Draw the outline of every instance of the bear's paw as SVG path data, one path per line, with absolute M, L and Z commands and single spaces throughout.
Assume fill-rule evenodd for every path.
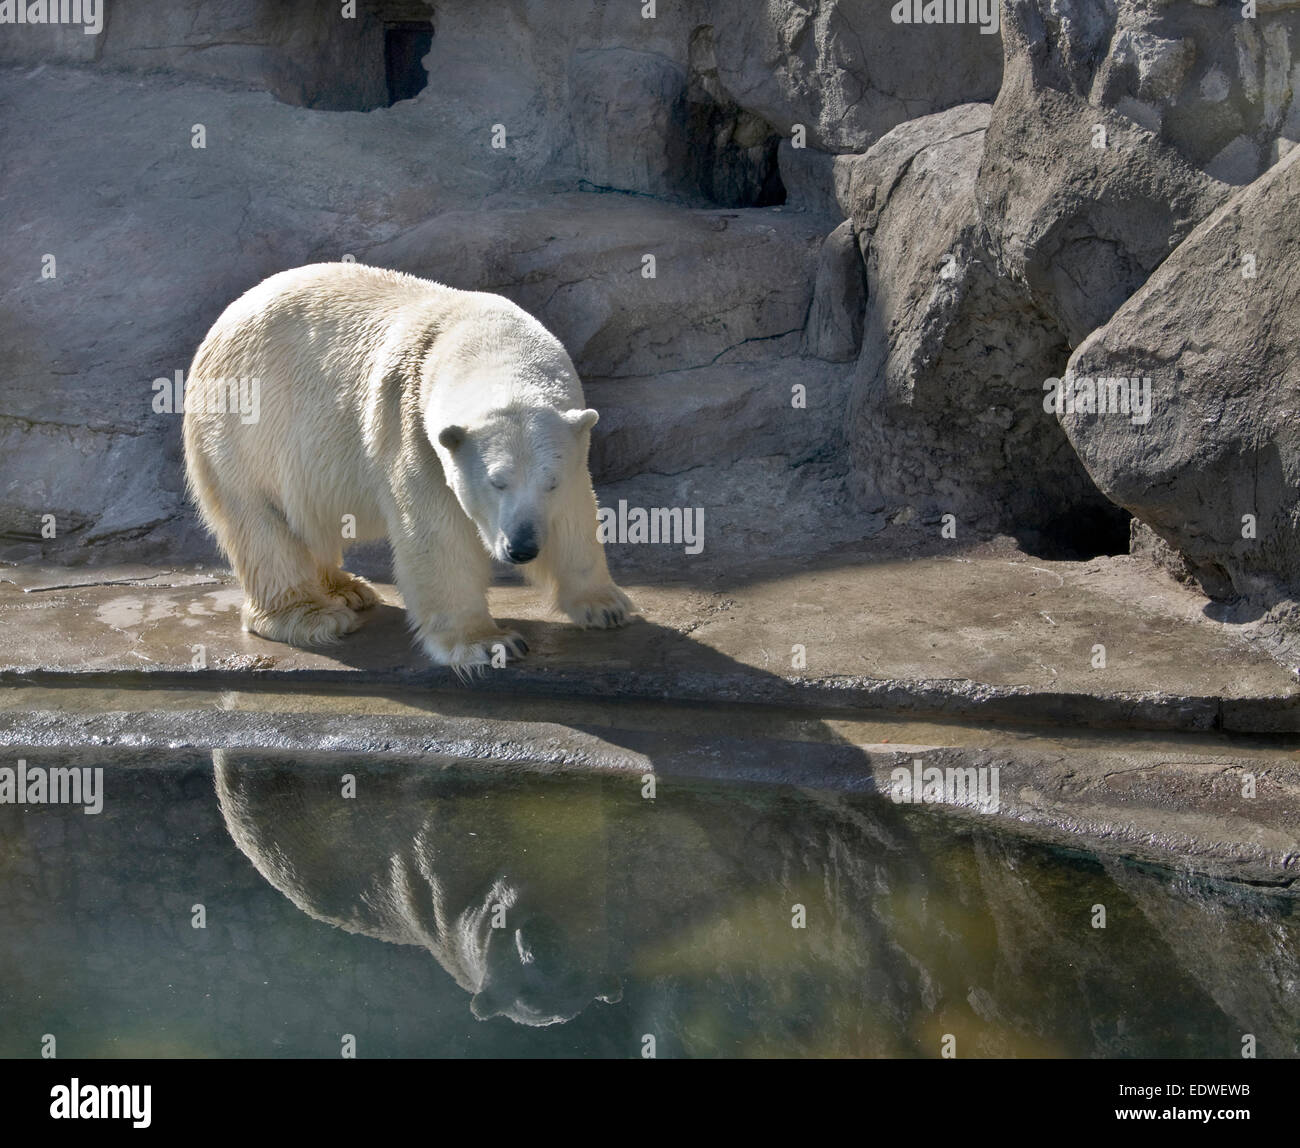
M 561 609 L 575 624 L 585 628 L 615 628 L 624 625 L 637 611 L 625 593 L 611 582 L 604 586 L 576 596 L 563 598 L 559 604 Z
M 520 659 L 528 652 L 528 645 L 521 635 L 513 631 L 496 630 L 488 633 L 476 634 L 446 632 L 425 636 L 422 641 L 425 651 L 435 663 L 451 668 L 463 679 L 482 675 L 490 668 L 500 668 L 506 663 Z
M 379 598 L 369 582 L 358 576 L 339 570 L 327 575 L 325 583 L 328 596 L 354 611 L 369 609 L 379 603 Z
M 312 598 L 269 610 L 261 608 L 250 602 L 245 603 L 242 620 L 244 629 L 266 638 L 297 646 L 329 646 L 359 628 L 360 620 L 354 611 L 332 599 Z

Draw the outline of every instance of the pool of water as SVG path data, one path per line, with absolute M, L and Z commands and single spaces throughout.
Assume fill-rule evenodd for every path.
M 785 787 L 510 772 L 443 758 L 218 751 L 27 755 L 28 767 L 103 768 L 103 811 L 89 816 L 76 804 L 0 804 L 0 1056 L 33 1057 L 52 1034 L 60 1057 L 340 1057 L 494 1057 L 939 1056 L 948 1046 L 960 1057 L 1238 1057 L 1248 1035 L 1262 1057 L 1300 1057 L 1300 917 L 1293 897 L 1050 848 L 955 819 L 934 808 L 899 806 L 873 795 L 833 795 Z

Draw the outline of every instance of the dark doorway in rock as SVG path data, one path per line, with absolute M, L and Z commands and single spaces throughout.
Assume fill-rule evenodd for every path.
M 1130 553 L 1130 513 L 1117 506 L 1106 504 L 1076 507 L 1038 527 L 1015 533 L 1017 544 L 1030 556 L 1046 560 L 1083 561 L 1102 556 L 1124 555 Z
M 413 98 L 426 87 L 429 78 L 421 62 L 432 46 L 433 29 L 429 22 L 403 22 L 384 24 L 384 56 L 385 78 L 389 107 L 400 101 Z
M 690 182 L 709 203 L 722 207 L 764 207 L 785 204 L 787 194 L 779 172 L 778 153 L 781 135 L 767 120 L 740 107 L 720 82 L 714 50 L 712 26 L 702 25 L 693 32 L 689 46 L 689 70 L 685 125 Z

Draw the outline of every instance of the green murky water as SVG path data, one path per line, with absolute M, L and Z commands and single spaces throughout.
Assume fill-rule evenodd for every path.
M 1243 1035 L 1254 1035 L 1260 1057 L 1300 1057 L 1300 917 L 1291 898 L 1044 848 L 916 807 L 776 787 L 658 782 L 651 798 L 639 777 L 504 776 L 451 760 L 218 753 L 79 756 L 72 764 L 105 767 L 105 808 L 92 817 L 73 805 L 0 805 L 0 1056 L 38 1056 L 45 1033 L 56 1036 L 59 1056 L 337 1057 L 350 1037 L 359 1057 L 523 1056 L 659 1057 L 869 1056 L 936 1057 L 953 1040 L 958 1057 L 1239 1057 Z

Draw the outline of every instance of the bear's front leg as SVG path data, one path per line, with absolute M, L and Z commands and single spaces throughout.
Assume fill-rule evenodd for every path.
M 594 493 L 588 485 L 553 521 L 551 535 L 538 558 L 525 569 L 531 579 L 549 589 L 556 607 L 574 623 L 585 628 L 610 628 L 624 625 L 637 611 L 625 593 L 611 580 L 603 548 L 597 536 L 597 507 Z
M 396 583 L 403 599 L 409 623 L 424 651 L 435 663 L 453 668 L 461 677 L 493 664 L 494 657 L 503 654 L 508 659 L 522 657 L 528 647 L 519 633 L 500 629 L 489 613 L 486 596 L 491 574 L 490 562 L 471 524 L 449 515 L 452 521 L 438 524 L 411 525 L 391 535 Z

